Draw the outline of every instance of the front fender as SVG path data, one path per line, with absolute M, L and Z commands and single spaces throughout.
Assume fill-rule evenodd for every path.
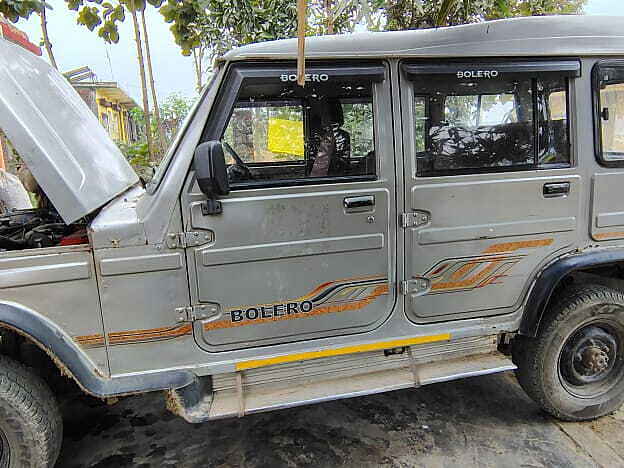
M 185 370 L 171 370 L 147 374 L 139 374 L 109 378 L 102 375 L 88 357 L 69 335 L 54 323 L 44 316 L 24 306 L 9 302 L 0 302 L 0 326 L 15 331 L 31 340 L 48 354 L 63 373 L 70 375 L 84 391 L 94 396 L 103 398 L 133 393 L 139 393 L 158 390 L 181 388 L 193 382 L 195 378 L 194 374 Z
M 549 301 L 553 292 L 562 279 L 570 273 L 587 268 L 616 264 L 624 261 L 624 249 L 602 249 L 572 255 L 559 259 L 545 268 L 537 277 L 528 298 L 518 333 L 527 336 L 535 337 Z

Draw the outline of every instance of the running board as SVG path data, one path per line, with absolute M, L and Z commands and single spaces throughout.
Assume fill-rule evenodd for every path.
M 410 349 L 398 355 L 379 353 L 366 353 L 362 355 L 328 359 L 320 359 L 313 363 L 280 365 L 265 369 L 258 369 L 198 379 L 196 384 L 169 393 L 168 408 L 189 422 L 195 423 L 280 409 L 372 394 L 448 381 L 468 377 L 497 373 L 516 369 L 510 358 L 492 349 L 484 352 L 483 339 L 481 339 L 480 353 L 460 356 L 454 356 L 422 363 L 415 359 Z M 474 346 L 479 340 L 469 343 Z
M 516 369 L 510 359 L 499 353 L 491 353 L 485 355 L 460 358 L 449 361 L 437 362 L 418 366 L 417 379 L 410 368 L 401 368 L 378 371 L 360 375 L 301 382 L 292 382 L 287 386 L 276 384 L 266 384 L 257 388 L 245 387 L 242 393 L 242 406 L 240 400 L 240 392 L 233 390 L 215 392 L 208 419 L 216 419 L 255 413 L 309 404 L 372 394 L 448 381 L 467 377 L 483 375 Z

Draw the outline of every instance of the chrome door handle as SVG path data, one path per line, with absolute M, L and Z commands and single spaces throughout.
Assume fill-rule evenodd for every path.
M 375 205 L 375 197 L 372 195 L 365 195 L 367 196 L 362 196 L 348 197 L 344 198 L 343 203 L 345 210 L 349 211 L 372 207 Z
M 560 182 L 556 183 L 550 183 L 544 184 L 543 189 L 543 194 L 545 198 L 563 197 L 568 195 L 570 191 L 570 182 Z

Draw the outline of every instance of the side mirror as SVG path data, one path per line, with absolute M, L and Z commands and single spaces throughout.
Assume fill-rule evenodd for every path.
M 224 154 L 222 146 L 219 141 L 210 141 L 200 144 L 195 150 L 193 163 L 199 187 L 208 199 L 202 208 L 203 213 L 207 215 L 222 213 L 221 203 L 216 200 L 216 197 L 229 194 L 229 185 Z

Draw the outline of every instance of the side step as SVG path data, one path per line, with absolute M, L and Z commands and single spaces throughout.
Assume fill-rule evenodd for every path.
M 320 359 L 306 363 L 293 363 L 198 379 L 196 383 L 182 389 L 169 392 L 168 408 L 191 423 L 243 415 L 383 392 L 512 370 L 516 368 L 509 358 L 495 350 L 495 339 L 489 338 L 488 344 L 484 345 L 484 338 L 459 340 L 453 348 L 462 350 L 462 356 L 444 356 L 444 351 L 430 362 L 419 362 L 422 355 L 430 355 L 437 347 L 429 346 L 422 350 L 412 347 L 399 354 L 373 352 L 337 358 Z M 471 348 L 478 353 L 466 355 L 466 348 Z

